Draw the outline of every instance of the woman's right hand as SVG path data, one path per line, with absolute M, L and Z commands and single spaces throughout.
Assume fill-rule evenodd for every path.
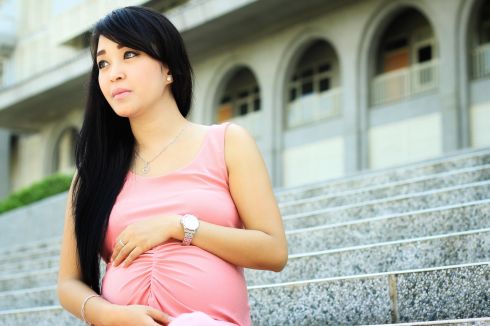
M 147 326 L 167 325 L 174 319 L 169 315 L 157 309 L 148 306 L 140 305 L 130 305 L 126 306 L 122 305 L 115 305 L 116 309 L 113 313 L 111 325 L 118 326 L 132 326 L 136 325 Z

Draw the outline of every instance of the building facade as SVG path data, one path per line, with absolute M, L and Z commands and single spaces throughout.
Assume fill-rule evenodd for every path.
M 195 91 L 190 119 L 203 125 L 231 120 L 246 127 L 255 138 L 267 165 L 275 187 L 294 186 L 343 176 L 363 170 L 376 169 L 432 158 L 460 149 L 490 146 L 490 0 L 261 0 L 176 0 L 172 1 L 46 0 L 0 0 L 0 129 L 0 197 L 57 171 L 71 172 L 74 168 L 73 155 L 75 139 L 82 122 L 86 80 L 91 66 L 87 40 L 93 23 L 113 8 L 128 5 L 145 5 L 161 11 L 177 26 L 185 41 L 195 73 Z

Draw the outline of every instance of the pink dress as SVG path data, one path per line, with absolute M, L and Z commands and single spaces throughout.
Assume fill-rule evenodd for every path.
M 243 269 L 232 264 L 197 246 L 181 246 L 180 241 L 170 240 L 138 256 L 129 267 L 114 267 L 109 263 L 102 281 L 102 296 L 111 303 L 123 305 L 138 304 L 150 306 L 163 311 L 177 318 L 170 325 L 251 325 L 247 290 Z M 116 200 L 110 216 L 103 251 L 103 259 L 107 262 L 110 258 L 117 236 L 130 224 L 138 219 L 175 214 L 194 214 L 204 221 L 228 227 L 242 228 L 242 223 L 229 191 L 228 175 L 224 157 L 224 139 L 225 131 L 229 123 L 211 125 L 195 158 L 186 166 L 162 176 L 152 177 L 145 177 L 129 172 L 124 185 Z

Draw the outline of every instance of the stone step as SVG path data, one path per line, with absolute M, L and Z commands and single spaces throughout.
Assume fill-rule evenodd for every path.
M 424 321 L 448 319 L 480 318 L 490 316 L 489 294 L 490 282 L 490 262 L 485 263 L 443 267 L 439 268 L 347 277 L 332 278 L 249 287 L 249 295 L 253 325 L 324 325 L 385 324 L 401 322 Z
M 357 220 L 329 225 L 323 225 L 287 231 L 287 235 L 290 253 L 293 254 L 331 249 L 411 238 L 485 228 L 490 227 L 490 200 L 479 201 L 408 213 L 390 215 L 379 217 Z M 59 262 L 59 250 L 57 246 L 50 251 L 42 249 L 31 252 L 28 259 L 21 257 L 15 259 L 2 259 L 0 265 L 0 274 L 55 267 Z M 304 226 L 301 219 L 285 220 L 286 229 Z
M 386 326 L 390 325 L 397 326 L 429 326 L 435 325 L 444 326 L 448 326 L 452 325 L 457 326 L 477 326 L 490 325 L 490 317 L 485 317 L 483 318 L 477 318 L 459 319 L 443 320 L 431 321 L 413 322 L 407 323 L 385 324 L 382 325 Z
M 16 254 L 12 253 L 4 257 L 0 256 L 1 262 L 4 264 L 8 264 L 15 263 L 21 261 L 27 261 L 37 259 L 43 257 L 48 257 L 58 255 L 60 254 L 60 244 L 42 248 L 34 248 L 28 251 L 23 251 Z
M 50 269 L 59 266 L 59 253 L 54 254 L 56 255 L 50 256 L 39 256 L 31 259 L 23 260 L 12 261 L 5 263 L 4 262 L 0 263 L 0 276 L 7 274 L 20 273 L 29 271 L 36 270 Z
M 408 213 L 356 220 L 349 222 L 318 226 L 307 228 L 288 230 L 286 232 L 290 254 L 294 254 L 353 246 L 364 245 L 382 242 L 437 235 L 480 229 L 490 228 L 490 199 L 485 200 Z M 296 226 L 300 228 L 300 222 L 293 225 L 285 223 L 286 229 Z
M 383 169 L 362 171 L 349 176 L 345 176 L 334 179 L 323 180 L 318 182 L 293 187 L 281 188 L 275 188 L 275 195 L 279 202 L 283 202 L 316 196 L 316 195 L 361 188 L 393 182 L 415 178 L 465 168 L 483 165 L 490 164 L 490 150 L 487 148 L 479 151 L 464 153 L 460 155 L 446 156 L 432 160 L 425 161 L 417 163 L 412 163 Z
M 414 238 L 446 234 L 450 233 L 490 228 L 490 199 L 481 201 L 472 202 L 461 205 L 454 205 L 441 208 L 431 209 L 405 214 L 398 214 L 376 218 L 363 219 L 350 222 L 299 229 L 287 232 L 288 244 L 290 254 L 295 254 L 379 243 Z M 50 269 L 59 266 L 59 251 L 52 256 L 41 255 L 29 260 L 20 260 L 0 263 L 0 276 L 4 274 L 21 273 L 34 270 Z
M 279 203 L 280 210 L 284 216 L 293 213 L 297 210 L 299 206 L 305 206 L 313 209 L 346 205 L 367 201 L 420 192 L 466 184 L 482 181 L 490 180 L 490 165 L 486 165 L 455 171 L 451 171 L 433 176 L 426 177 L 386 184 L 370 186 L 366 188 L 351 190 L 329 194 L 324 194 L 293 201 Z
M 290 256 L 286 267 L 279 273 L 270 271 L 246 269 L 245 273 L 248 285 L 272 284 L 276 283 L 300 281 L 304 279 L 313 279 L 377 273 L 436 267 L 441 266 L 482 262 L 490 260 L 490 228 L 483 230 L 460 232 L 447 235 L 426 237 L 338 249 L 307 253 Z
M 357 324 L 387 324 L 393 322 L 413 322 L 426 320 L 485 317 L 490 316 L 490 307 L 488 303 L 488 289 L 490 285 L 490 261 L 485 263 L 450 266 L 428 269 L 389 273 L 382 273 L 349 277 L 341 277 L 258 286 L 249 286 L 249 295 L 254 325 L 292 325 Z M 77 319 L 57 305 L 45 307 L 29 308 L 0 311 L 0 325 L 79 325 Z M 50 300 L 46 296 L 56 296 L 54 287 L 19 291 L 17 295 L 27 297 L 41 305 Z M 451 325 L 457 322 L 448 320 Z M 444 322 L 438 320 L 434 325 Z
M 52 285 L 43 287 L 26 289 L 20 290 L 8 291 L 0 292 L 0 311 L 7 310 L 46 306 L 58 305 L 59 303 L 56 290 L 56 285 Z
M 480 262 L 486 260 L 490 260 L 490 229 L 455 233 L 447 235 L 427 237 L 345 248 L 295 255 L 291 255 L 287 265 L 281 273 L 249 269 L 245 271 L 247 280 L 249 285 L 294 281 L 298 281 L 305 278 L 309 279 L 370 273 L 419 268 L 427 268 L 445 265 Z M 10 291 L 55 285 L 57 281 L 58 267 L 0 276 L 0 291 Z
M 409 212 L 425 209 L 434 208 L 488 199 L 490 191 L 490 181 L 483 181 L 464 185 L 406 195 L 402 195 L 383 199 L 375 200 L 337 207 L 333 207 L 318 209 L 314 209 L 310 207 L 298 207 L 298 213 L 287 216 L 283 215 L 283 219 L 286 224 L 295 224 L 294 219 L 301 219 L 301 223 L 302 227 L 310 227 L 325 224 L 331 224 L 356 220 L 363 218 L 369 218 Z
M 356 246 L 414 238 L 446 234 L 450 233 L 490 228 L 490 200 L 486 200 L 456 205 L 405 214 L 398 214 L 376 218 L 365 219 L 349 222 L 287 231 L 289 254 L 295 254 Z M 14 262 L 0 263 L 0 275 L 5 274 L 20 273 L 40 269 L 50 269 L 59 265 L 59 252 L 55 255 L 48 257 L 44 255 L 28 260 L 19 260 Z
M 454 232 L 479 229 L 490 227 L 490 200 L 484 200 L 470 203 L 420 211 L 406 214 L 397 214 L 389 216 L 359 220 L 355 221 L 295 230 L 287 233 L 289 247 L 291 255 L 311 251 L 317 251 L 384 242 L 410 238 L 428 236 Z M 49 257 L 47 252 L 41 250 L 31 259 L 18 259 L 14 261 L 9 260 L 3 261 L 0 265 L 0 275 L 31 271 L 35 269 L 42 270 L 57 267 L 59 263 L 59 250 L 54 250 Z
M 0 275 L 0 294 L 3 291 L 8 291 L 23 290 L 33 288 L 44 287 L 51 286 L 57 283 L 57 279 L 59 268 L 58 264 L 57 266 L 52 268 L 40 269 L 14 273 L 10 274 L 4 274 Z M 101 260 L 100 265 L 101 276 L 105 273 L 106 264 Z
M 0 278 L 0 291 L 9 291 L 25 289 L 34 288 L 40 287 L 51 286 L 57 283 L 57 276 L 59 268 L 57 267 L 47 269 L 42 269 L 38 270 L 12 274 L 3 274 Z
M 44 250 L 61 246 L 61 236 L 53 237 L 52 238 L 35 241 L 27 241 L 21 245 L 17 245 L 0 249 L 0 258 L 8 257 L 12 255 L 17 255 L 21 253 L 28 252 L 34 250 Z M 1 214 L 0 217 L 1 219 Z
M 26 309 L 4 313 L 0 312 L 0 320 L 4 326 L 16 326 L 20 325 L 27 326 L 33 325 L 50 326 L 54 325 L 59 326 L 84 325 L 81 321 L 72 316 L 67 312 L 62 310 L 62 306 L 53 306 L 51 307 L 43 307 L 36 309 Z M 377 324 L 386 326 L 390 325 L 397 326 L 430 326 L 434 325 L 443 326 L 479 326 L 490 325 L 490 318 L 469 318 L 465 319 L 456 319 L 418 322 L 387 324 Z M 259 325 L 276 325 L 265 321 L 261 321 Z M 30 313 L 34 315 L 32 318 L 28 318 Z
M 52 325 L 61 326 L 82 326 L 86 324 L 65 310 L 59 305 L 52 306 L 31 308 L 4 311 L 0 311 L 0 325 L 5 326 L 20 326 L 18 325 L 27 326 L 54 326 Z

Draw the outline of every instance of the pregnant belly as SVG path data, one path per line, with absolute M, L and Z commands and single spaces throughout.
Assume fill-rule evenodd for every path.
M 193 246 L 184 247 L 177 243 L 171 242 L 154 248 L 141 255 L 128 267 L 108 265 L 102 283 L 102 294 L 104 298 L 113 303 L 122 305 L 135 304 L 149 305 L 175 316 L 186 312 L 197 311 L 202 311 L 219 320 L 226 320 L 242 324 L 242 318 L 249 316 L 248 298 L 245 281 L 241 269 L 200 248 Z

